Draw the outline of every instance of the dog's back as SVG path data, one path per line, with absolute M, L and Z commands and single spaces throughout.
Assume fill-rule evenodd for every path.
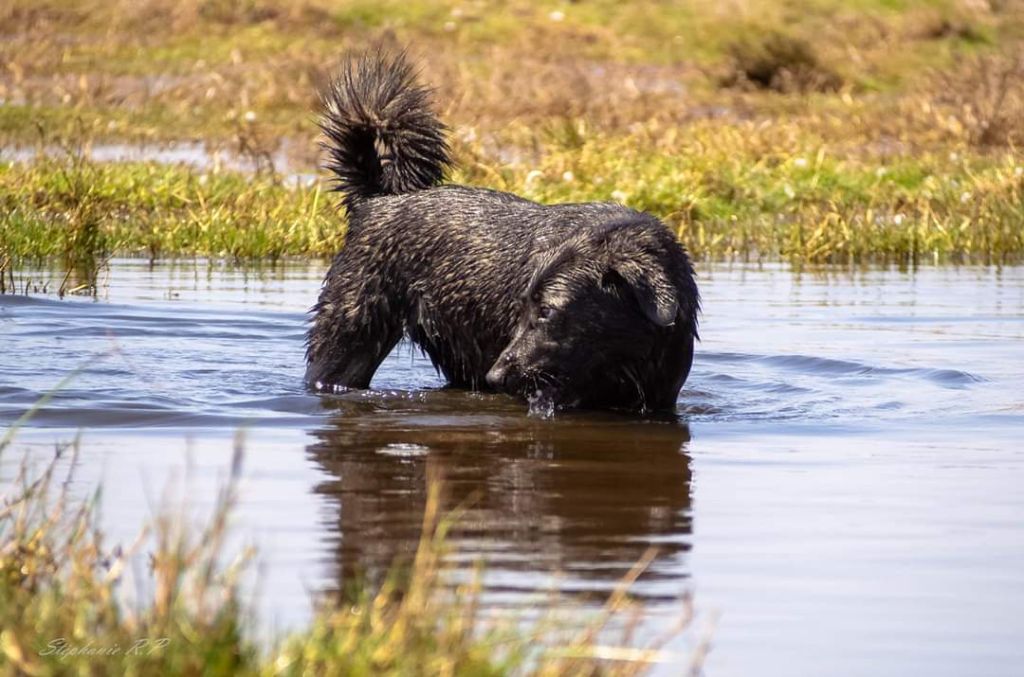
M 367 387 L 375 369 L 404 333 L 422 348 L 452 384 L 472 388 L 487 387 L 486 376 L 516 334 L 524 308 L 523 294 L 543 262 L 568 241 L 605 224 L 628 224 L 634 238 L 652 250 L 669 248 L 670 257 L 654 263 L 682 267 L 684 285 L 693 281 L 687 258 L 658 220 L 616 204 L 593 203 L 544 206 L 504 192 L 440 184 L 449 159 L 443 127 L 428 109 L 428 91 L 415 85 L 410 67 L 403 59 L 377 55 L 354 62 L 326 91 L 322 127 L 328 140 L 326 147 L 350 221 L 345 245 L 328 272 L 308 338 L 308 382 L 322 386 Z M 680 290 L 691 298 L 683 306 L 692 330 L 696 311 L 696 288 Z

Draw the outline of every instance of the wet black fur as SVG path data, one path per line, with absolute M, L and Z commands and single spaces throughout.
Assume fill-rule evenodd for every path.
M 440 183 L 449 160 L 443 127 L 429 108 L 429 91 L 416 85 L 406 59 L 375 54 L 353 61 L 323 94 L 325 143 L 350 222 L 345 244 L 328 271 L 308 334 L 306 379 L 312 387 L 366 388 L 381 362 L 404 334 L 417 344 L 452 385 L 474 389 L 491 388 L 531 398 L 537 395 L 560 407 L 616 407 L 645 410 L 671 408 L 690 369 L 699 301 L 690 261 L 672 233 L 654 217 L 611 203 L 541 205 L 507 193 Z

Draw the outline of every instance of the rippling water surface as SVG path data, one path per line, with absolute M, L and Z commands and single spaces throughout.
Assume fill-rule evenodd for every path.
M 419 533 L 428 473 L 444 478 L 444 506 L 465 506 L 451 559 L 453 573 L 483 557 L 489 606 L 529 605 L 540 592 L 556 589 L 582 604 L 597 601 L 654 544 L 659 554 L 634 590 L 652 609 L 651 628 L 676 618 L 682 594 L 693 592 L 701 624 L 718 617 L 708 674 L 1020 674 L 1024 649 L 1024 268 L 923 268 L 915 271 L 822 269 L 797 273 L 784 266 L 705 266 L 700 273 L 705 309 L 695 365 L 674 418 L 642 421 L 614 415 L 566 414 L 547 419 L 527 416 L 525 406 L 503 397 L 445 390 L 426 360 L 404 345 L 387 360 L 369 392 L 314 397 L 301 386 L 303 325 L 324 268 L 317 264 L 247 272 L 207 263 L 149 264 L 114 261 L 97 300 L 34 295 L 0 296 L 0 424 L 8 426 L 72 372 L 78 372 L 38 409 L 15 446 L 41 457 L 82 430 L 77 485 L 85 491 L 104 481 L 103 518 L 112 540 L 130 540 L 169 481 L 185 485 L 192 504 L 209 505 L 226 472 L 235 431 L 244 430 L 247 450 L 236 534 L 260 547 L 260 604 L 273 627 L 294 627 L 309 614 L 309 591 L 339 589 L 355 575 L 376 578 L 396 556 L 413 552 Z M 19 457 L 0 458 L 0 476 L 10 477 Z M 22 270 L 21 279 L 45 278 L 46 272 Z M 683 636 L 675 649 L 684 654 L 692 638 Z

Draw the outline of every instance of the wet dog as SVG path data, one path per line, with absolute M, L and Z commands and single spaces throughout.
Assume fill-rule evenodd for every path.
M 404 335 L 417 345 L 452 385 L 473 389 L 495 389 L 555 408 L 602 407 L 643 411 L 672 409 L 692 364 L 699 298 L 689 258 L 673 234 L 656 217 L 611 203 L 542 205 L 504 192 L 441 183 L 450 158 L 444 127 L 430 108 L 430 90 L 418 85 L 405 57 L 374 53 L 355 60 L 322 92 L 324 145 L 349 221 L 345 243 L 326 275 L 307 337 L 307 382 L 316 389 L 366 388 L 381 362 Z

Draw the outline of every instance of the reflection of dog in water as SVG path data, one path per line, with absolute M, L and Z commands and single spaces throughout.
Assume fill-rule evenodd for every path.
M 657 544 L 657 557 L 643 578 L 662 581 L 648 589 L 643 583 L 629 592 L 644 597 L 677 590 L 679 585 L 665 585 L 687 574 L 692 527 L 689 428 L 670 420 L 636 421 L 626 417 L 596 413 L 563 416 L 544 422 L 521 416 L 508 401 L 474 399 L 450 390 L 412 401 L 402 398 L 402 425 L 396 425 L 388 394 L 370 398 L 337 398 L 325 403 L 334 413 L 312 436 L 307 457 L 327 474 L 313 491 L 324 500 L 326 527 L 332 529 L 340 591 L 354 580 L 379 584 L 398 561 L 411 561 L 422 535 L 428 476 L 440 480 L 439 515 L 460 512 L 446 538 L 458 561 L 469 567 L 479 553 L 485 557 L 489 576 L 505 593 L 521 585 L 547 587 L 537 576 L 555 575 L 570 588 L 592 591 L 616 584 L 652 545 Z M 534 599 L 540 589 L 524 595 Z
M 376 54 L 352 62 L 323 94 L 325 146 L 350 220 L 345 244 L 328 271 L 308 335 L 306 380 L 314 387 L 366 388 L 381 362 L 404 334 L 419 346 L 452 385 L 475 389 L 487 387 L 563 407 L 616 407 L 643 410 L 671 408 L 691 367 L 699 301 L 690 260 L 671 232 L 656 218 L 613 203 L 541 205 L 507 193 L 440 183 L 450 157 L 442 126 L 429 107 L 429 90 L 416 85 L 411 67 L 403 58 Z

